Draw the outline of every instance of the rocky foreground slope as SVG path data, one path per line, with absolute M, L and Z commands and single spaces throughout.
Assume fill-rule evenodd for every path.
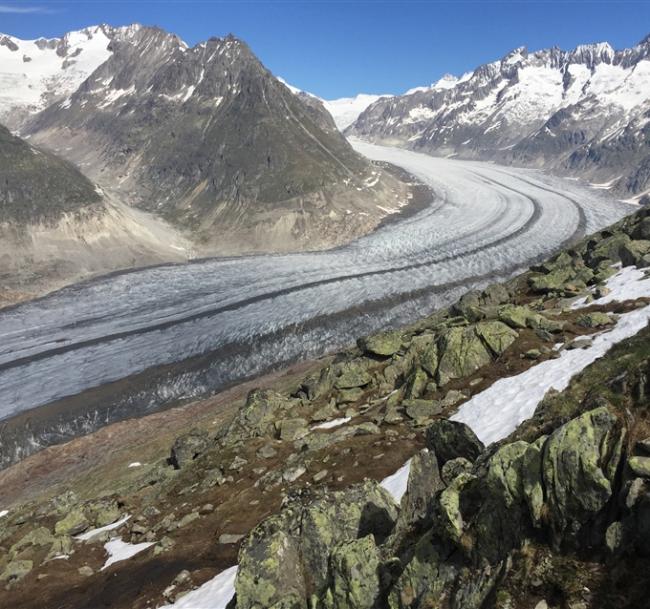
M 362 113 L 347 133 L 380 143 L 396 144 L 437 155 L 494 160 L 543 168 L 583 177 L 626 196 L 643 196 L 650 188 L 650 158 L 648 154 L 650 97 L 650 36 L 630 49 L 615 50 L 607 43 L 582 45 L 570 51 L 554 48 L 531 52 L 522 46 L 498 60 L 481 66 L 460 78 L 448 77 L 429 87 L 420 88 L 401 96 L 378 100 Z
M 5 585 L 0 598 L 9 607 L 148 607 L 174 602 L 176 607 L 224 607 L 236 591 L 231 607 L 257 609 L 306 607 L 367 608 L 644 607 L 647 599 L 647 560 L 650 469 L 647 378 L 650 371 L 649 279 L 631 266 L 650 267 L 650 212 L 644 210 L 507 283 L 464 296 L 457 304 L 410 327 L 361 339 L 356 347 L 298 373 L 251 391 L 243 402 L 223 401 L 183 407 L 182 424 L 155 414 L 149 428 L 136 421 L 46 451 L 0 473 L 5 513 L 0 520 L 0 579 Z M 526 399 L 550 386 L 549 374 L 567 368 L 580 372 L 562 392 L 550 392 L 540 401 Z M 412 457 L 405 492 L 382 480 L 408 459 Z M 487 409 L 479 419 L 467 416 L 480 404 Z M 141 430 L 136 441 L 120 442 L 121 435 L 132 439 L 132 426 Z

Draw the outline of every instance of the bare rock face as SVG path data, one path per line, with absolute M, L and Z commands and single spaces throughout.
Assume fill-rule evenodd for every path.
M 231 36 L 211 39 L 190 49 L 176 36 L 156 28 L 110 29 L 110 55 L 64 103 L 53 104 L 32 118 L 25 128 L 34 141 L 48 146 L 82 166 L 89 176 L 118 196 L 188 232 L 197 245 L 222 252 L 295 250 L 336 245 L 369 230 L 381 215 L 376 205 L 405 193 L 397 181 L 353 151 L 318 100 L 294 93 L 262 65 L 245 43 Z
M 378 543 L 383 542 L 393 527 L 396 516 L 396 507 L 387 492 L 374 482 L 368 481 L 349 490 L 311 496 L 295 496 L 278 515 L 270 517 L 253 530 L 240 550 L 238 575 L 236 586 L 238 609 L 256 609 L 262 606 L 302 607 L 307 597 L 333 596 L 332 606 L 341 607 L 345 598 L 362 598 L 352 587 L 350 572 L 361 559 L 359 552 L 367 546 L 369 562 L 378 563 L 376 552 L 373 559 L 373 538 Z M 333 594 L 328 589 L 330 581 L 330 565 L 333 572 L 333 581 L 339 583 Z M 330 560 L 330 550 L 338 548 L 336 552 Z M 372 580 L 364 583 L 370 586 Z

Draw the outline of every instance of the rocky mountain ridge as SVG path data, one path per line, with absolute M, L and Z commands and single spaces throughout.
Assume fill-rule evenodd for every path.
M 110 28 L 110 55 L 74 92 L 29 118 L 20 130 L 35 144 L 46 147 L 77 164 L 88 175 L 118 199 L 159 216 L 184 231 L 200 247 L 219 253 L 316 249 L 337 245 L 374 228 L 385 214 L 379 208 L 406 197 L 406 186 L 353 151 L 318 100 L 294 94 L 262 65 L 245 43 L 233 37 L 214 38 L 190 48 L 180 38 L 155 27 Z
M 607 43 L 581 45 L 570 51 L 553 48 L 530 53 L 524 46 L 514 50 L 498 61 L 486 64 L 458 79 L 452 78 L 433 86 L 416 89 L 405 95 L 377 101 L 362 113 L 347 133 L 373 141 L 399 145 L 437 155 L 482 159 L 547 168 L 554 171 L 583 177 L 626 196 L 644 194 L 650 187 L 648 176 L 648 114 L 650 110 L 650 41 L 646 38 L 630 49 L 615 50 Z

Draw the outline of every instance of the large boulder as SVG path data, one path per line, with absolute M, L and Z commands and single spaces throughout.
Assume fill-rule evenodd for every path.
M 650 253 L 650 240 L 634 240 L 624 245 L 621 249 L 620 253 L 621 261 L 624 266 L 634 265 L 637 266 L 642 267 L 647 265 L 647 257 Z
M 426 435 L 427 446 L 434 452 L 441 466 L 449 460 L 461 457 L 473 462 L 482 453 L 485 447 L 470 428 L 466 424 L 446 419 L 438 419 L 427 428 Z
M 559 546 L 563 541 L 570 541 L 584 529 L 589 533 L 596 532 L 591 527 L 612 496 L 615 477 L 622 454 L 622 445 L 625 434 L 619 427 L 616 417 L 604 406 L 586 413 L 570 421 L 551 434 L 544 446 L 541 472 L 548 518 L 555 545 Z
M 372 534 L 362 538 L 343 543 L 334 549 L 330 557 L 330 585 L 324 596 L 323 609 L 375 609 L 380 593 L 380 584 L 379 573 L 380 559 L 379 552 Z
M 476 333 L 485 343 L 496 357 L 501 354 L 518 338 L 518 333 L 502 322 L 496 321 L 486 321 L 477 323 L 475 327 Z
M 646 217 L 638 223 L 633 232 L 631 236 L 635 239 L 644 240 L 650 240 L 650 217 Z
M 402 345 L 402 336 L 401 332 L 395 331 L 389 331 L 362 338 L 357 341 L 359 348 L 365 352 L 374 355 L 385 357 L 391 356 L 399 351 Z
M 566 268 L 558 268 L 546 274 L 532 275 L 529 279 L 529 283 L 532 289 L 537 292 L 542 293 L 562 291 L 567 283 L 571 281 L 574 277 L 573 269 Z
M 373 378 L 367 370 L 368 364 L 364 361 L 354 360 L 338 366 L 337 373 L 334 384 L 337 389 L 348 389 L 364 387 L 370 383 Z
M 391 609 L 423 609 L 427 608 L 436 609 L 441 607 L 441 600 L 445 598 L 447 590 L 453 585 L 459 570 L 458 566 L 451 560 L 451 552 L 438 544 L 431 529 L 418 540 L 406 565 L 391 588 L 388 597 L 388 604 Z
M 175 439 L 171 451 L 170 462 L 177 470 L 186 466 L 208 449 L 210 445 L 210 441 L 208 433 L 203 430 L 196 429 Z
M 397 538 L 393 545 L 399 544 L 404 536 L 419 530 L 430 521 L 436 496 L 445 486 L 441 479 L 438 462 L 433 451 L 424 448 L 411 459 L 406 491 L 401 500 L 400 509 L 395 530 Z
M 487 471 L 482 481 L 478 512 L 473 520 L 475 537 L 472 549 L 474 554 L 479 560 L 484 559 L 491 564 L 495 564 L 504 559 L 513 548 L 518 547 L 525 536 L 530 521 L 527 516 L 527 507 L 524 491 L 524 472 L 525 458 L 529 445 L 521 440 L 503 446 L 492 455 L 487 464 Z
M 477 333 L 475 327 L 455 327 L 447 329 L 441 336 L 438 342 L 438 356 L 437 381 L 442 386 L 451 380 L 468 376 L 492 361 L 492 356 L 488 347 Z
M 621 257 L 625 249 L 629 244 L 631 240 L 629 236 L 621 232 L 618 232 L 599 241 L 588 253 L 588 261 L 591 267 L 601 262 L 607 262 L 609 263 L 621 261 Z
M 241 547 L 236 585 L 238 609 L 259 609 L 292 599 L 303 599 L 296 607 L 305 607 L 305 599 L 314 595 L 318 598 L 323 598 L 329 586 L 330 555 L 336 546 L 371 535 L 380 545 L 393 529 L 398 511 L 390 495 L 374 481 L 367 481 L 343 491 L 333 492 L 315 490 L 306 494 L 299 493 L 291 498 L 280 513 L 265 520 L 253 530 Z
M 255 437 L 275 436 L 275 424 L 278 420 L 287 417 L 292 408 L 298 405 L 299 401 L 270 390 L 254 389 L 249 393 L 245 404 L 239 411 L 225 433 L 226 440 L 230 442 Z
M 56 522 L 55 527 L 55 535 L 68 535 L 70 536 L 78 534 L 89 528 L 90 524 L 86 516 L 82 510 L 78 509 L 73 509 L 62 519 Z

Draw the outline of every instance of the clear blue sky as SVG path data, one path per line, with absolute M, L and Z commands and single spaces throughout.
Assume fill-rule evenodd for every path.
M 545 0 L 474 0 L 405 0 L 399 1 L 361 0 L 225 0 L 80 0 L 0 0 L 0 31 L 25 38 L 58 36 L 69 30 L 104 22 L 114 25 L 123 25 L 135 22 L 159 26 L 176 33 L 190 44 L 232 32 L 247 42 L 270 70 L 293 84 L 327 98 L 352 95 L 358 92 L 399 93 L 415 86 L 428 84 L 447 72 L 458 74 L 500 57 L 513 48 L 524 45 L 533 50 L 555 45 L 569 49 L 581 43 L 608 40 L 616 49 L 632 45 L 650 33 L 650 0 Z

